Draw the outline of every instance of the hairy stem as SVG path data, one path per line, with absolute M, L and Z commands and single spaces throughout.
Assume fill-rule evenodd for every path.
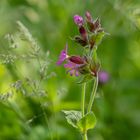
M 87 112 L 90 112 L 92 108 L 92 107 L 95 97 L 98 85 L 98 73 L 95 79 L 92 91 L 90 98 L 89 104 L 88 107 Z
M 85 114 L 85 99 L 86 87 L 86 83 L 84 83 L 82 87 L 82 91 L 81 104 L 82 116 L 86 115 Z

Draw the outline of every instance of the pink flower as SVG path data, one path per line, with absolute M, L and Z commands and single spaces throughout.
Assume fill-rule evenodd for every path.
M 81 26 L 82 26 L 84 22 L 82 17 L 78 15 L 75 15 L 74 17 L 74 21 L 76 25 Z
M 71 76 L 75 75 L 73 76 L 79 76 L 79 74 L 78 67 L 81 65 L 77 64 L 76 64 L 70 61 L 66 61 L 68 62 L 65 64 L 64 63 L 64 67 L 68 69 L 68 71 L 66 72 L 70 73 Z
M 67 50 L 68 46 L 66 45 L 64 50 L 62 50 L 59 56 L 59 58 L 56 64 L 59 65 L 61 65 L 65 60 L 68 56 L 67 54 Z
M 59 58 L 56 64 L 59 65 L 60 65 L 65 61 L 66 63 L 64 65 L 65 68 L 69 70 L 66 72 L 70 73 L 71 76 L 79 76 L 79 74 L 80 74 L 84 71 L 85 73 L 85 70 L 84 69 L 87 63 L 87 61 L 86 57 L 82 57 L 77 55 L 73 55 L 71 56 L 67 55 L 67 50 L 68 46 L 66 45 L 65 49 L 62 50 L 59 56 Z
M 104 84 L 108 82 L 109 78 L 109 74 L 105 71 L 99 71 L 98 75 L 99 77 L 99 82 L 102 84 Z

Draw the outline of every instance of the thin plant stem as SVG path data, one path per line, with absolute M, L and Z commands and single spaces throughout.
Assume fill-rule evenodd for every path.
M 81 103 L 82 117 L 85 115 L 85 99 L 86 87 L 86 83 L 84 83 L 82 87 L 82 92 Z
M 83 140 L 88 140 L 87 133 L 87 132 L 83 134 Z
M 85 113 L 85 101 L 86 87 L 86 83 L 84 83 L 82 87 L 82 94 L 81 103 L 82 117 L 84 117 Z M 85 133 L 83 135 L 83 140 L 88 140 L 87 135 L 87 131 L 85 131 Z
M 89 104 L 88 107 L 87 112 L 90 112 L 92 108 L 92 107 L 95 97 L 98 85 L 98 73 L 95 79 L 92 91 L 90 98 Z

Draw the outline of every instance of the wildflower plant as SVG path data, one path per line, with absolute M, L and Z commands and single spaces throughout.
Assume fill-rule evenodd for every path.
M 82 133 L 83 140 L 87 140 L 88 139 L 87 135 L 87 131 L 94 128 L 96 124 L 97 121 L 95 115 L 92 110 L 92 106 L 94 101 L 98 85 L 100 70 L 101 65 L 97 55 L 97 50 L 100 43 L 105 34 L 107 34 L 101 26 L 99 17 L 95 20 L 94 20 L 89 12 L 86 12 L 85 17 L 85 21 L 82 16 L 76 15 L 74 17 L 74 22 L 77 26 L 79 31 L 79 35 L 76 35 L 73 40 L 80 45 L 83 49 L 83 54 L 81 55 L 69 55 L 68 52 L 68 45 L 67 43 L 65 47 L 61 52 L 59 58 L 57 62 L 57 65 L 62 65 L 64 62 L 64 67 L 66 68 L 68 73 L 72 76 L 80 77 L 79 84 L 82 84 L 81 105 L 81 111 L 71 110 L 69 111 L 63 110 L 66 116 L 67 122 L 80 131 L 81 135 Z M 92 91 L 90 97 L 89 102 L 87 107 L 85 106 L 86 98 L 85 99 L 86 91 L 86 86 L 90 80 L 93 80 L 94 82 Z

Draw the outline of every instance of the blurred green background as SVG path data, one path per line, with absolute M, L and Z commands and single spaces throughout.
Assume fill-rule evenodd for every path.
M 77 78 L 67 75 L 65 69 L 62 67 L 57 67 L 56 62 L 59 54 L 67 42 L 69 45 L 69 50 L 70 54 L 81 54 L 82 48 L 70 40 L 71 37 L 78 33 L 78 30 L 73 21 L 74 14 L 79 14 L 83 16 L 86 10 L 90 11 L 94 18 L 99 17 L 106 32 L 110 33 L 110 36 L 106 36 L 100 46 L 99 45 L 98 54 L 102 63 L 102 69 L 108 72 L 110 79 L 105 85 L 100 85 L 98 89 L 97 97 L 94 104 L 93 109 L 98 121 L 95 129 L 89 131 L 89 140 L 140 140 L 140 0 L 0 0 L 0 84 L 0 92 L 1 96 L 0 107 L 0 140 L 80 140 L 81 138 L 80 134 L 67 123 L 61 110 L 65 109 L 66 110 L 73 109 L 80 110 L 81 85 L 76 84 Z M 18 27 L 15 21 L 21 21 L 29 30 L 37 41 L 40 47 L 39 58 L 38 62 L 36 58 L 24 59 L 24 54 L 30 54 L 30 49 L 25 42 L 19 41 L 15 41 L 20 45 L 16 48 L 10 47 L 5 37 L 6 34 L 13 34 L 16 36 L 18 31 Z M 40 69 L 39 63 L 44 66 L 46 74 L 41 82 L 39 73 Z M 89 98 L 89 94 L 92 86 L 92 81 L 87 88 L 87 103 Z M 14 63 L 10 61 L 15 60 Z

